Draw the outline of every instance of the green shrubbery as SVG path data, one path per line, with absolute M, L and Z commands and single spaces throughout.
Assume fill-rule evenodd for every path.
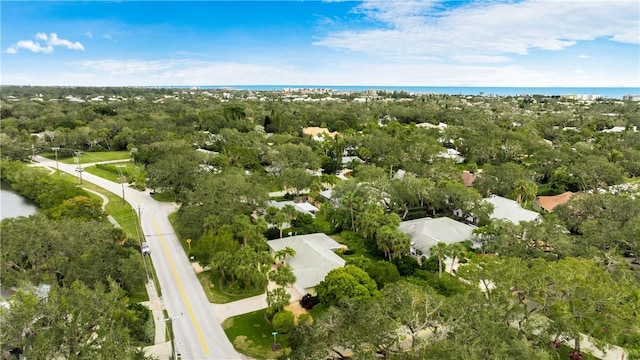
M 275 330 L 282 334 L 286 334 L 293 330 L 295 326 L 294 321 L 295 321 L 293 313 L 287 310 L 278 312 L 274 315 L 272 320 L 272 324 Z

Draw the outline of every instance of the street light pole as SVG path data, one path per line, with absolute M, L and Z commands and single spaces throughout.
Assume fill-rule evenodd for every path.
M 172 317 L 165 318 L 164 321 L 166 321 L 170 323 L 171 331 L 171 339 L 172 355 L 172 359 L 175 360 L 177 359 L 177 355 L 175 349 L 175 338 L 173 326 L 173 321 L 182 317 L 184 313 L 180 313 L 180 315 Z
M 59 171 L 58 162 L 58 152 L 60 149 L 60 147 L 52 147 L 52 149 L 55 153 L 56 163 L 56 169 L 57 173 Z
M 74 157 L 76 164 L 77 165 L 76 170 L 78 173 L 80 184 L 82 184 L 82 171 L 83 171 L 82 167 L 80 163 L 80 159 L 81 151 L 80 152 L 79 150 L 74 153 Z

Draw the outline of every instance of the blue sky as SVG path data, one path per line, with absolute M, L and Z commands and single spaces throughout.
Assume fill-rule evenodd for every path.
M 637 0 L 613 0 L 433 1 L 201 1 L 187 2 L 117 1 L 109 2 L 87 1 L 3 1 L 1 5 L 1 84 L 127 86 L 268 85 L 491 86 L 640 87 L 640 6 Z

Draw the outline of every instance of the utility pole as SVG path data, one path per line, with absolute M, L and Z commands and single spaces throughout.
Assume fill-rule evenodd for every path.
M 80 162 L 80 156 L 82 152 L 78 150 L 74 152 L 74 158 L 76 165 L 76 172 L 78 172 L 79 180 L 80 184 L 82 184 L 82 174 L 83 170 L 81 165 Z
M 126 202 L 125 197 L 124 177 L 120 167 L 123 167 L 123 165 L 116 165 L 116 167 L 118 170 L 119 175 L 122 188 L 122 196 L 123 202 Z
M 55 152 L 56 164 L 56 171 L 59 172 L 58 161 L 58 152 L 60 149 L 60 147 L 53 147 L 50 149 Z
M 172 317 L 166 318 L 163 320 L 170 323 L 171 331 L 170 330 L 171 337 L 172 355 L 172 359 L 175 360 L 177 359 L 177 355 L 178 355 L 175 350 L 175 336 L 173 326 L 173 321 L 182 317 L 183 313 L 180 314 L 180 315 Z

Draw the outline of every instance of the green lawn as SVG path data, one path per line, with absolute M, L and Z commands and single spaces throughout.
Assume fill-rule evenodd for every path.
M 230 294 L 220 287 L 221 279 L 221 274 L 217 271 L 209 270 L 199 273 L 197 276 L 209 301 L 212 303 L 221 304 L 227 303 L 243 299 L 259 295 L 265 291 L 260 290 L 250 291 L 240 294 Z
M 155 193 L 151 193 L 151 197 L 155 200 L 161 202 L 174 202 L 176 197 L 172 194 L 165 192 L 164 193 L 154 192 Z
M 106 170 L 103 166 L 103 168 L 99 168 L 94 165 L 84 168 L 85 171 L 92 174 L 111 181 L 118 183 L 120 183 L 120 175 L 117 169 L 116 164 L 109 164 Z M 131 179 L 131 174 L 137 171 L 135 163 L 130 162 L 116 163 L 120 168 L 124 177 L 127 179 Z M 111 167 L 114 169 L 109 170 Z
M 374 261 L 383 259 L 375 254 L 370 253 L 367 248 L 365 244 L 365 239 L 358 235 L 354 233 L 350 232 L 342 232 L 344 233 L 330 235 L 330 237 L 339 243 L 347 246 L 349 250 L 349 255 L 342 255 L 343 259 L 347 259 L 351 257 L 358 257 L 363 256 L 368 259 Z
M 106 206 L 106 212 L 114 218 L 130 238 L 139 239 L 137 220 L 137 214 L 134 209 L 119 196 L 93 184 L 87 182 L 83 182 L 82 187 L 100 193 L 108 198 L 109 200 Z
M 275 352 L 271 350 L 271 345 L 275 342 L 272 333 L 274 329 L 265 319 L 265 310 L 260 310 L 255 312 L 249 313 L 226 319 L 222 324 L 223 329 L 237 351 L 254 358 L 261 359 L 272 359 L 282 355 L 284 350 L 288 352 L 288 335 L 278 334 L 276 337 L 277 343 L 281 344 L 283 350 Z
M 129 151 L 104 151 L 102 152 L 82 152 L 80 156 L 80 162 L 81 164 L 97 162 L 119 160 L 127 160 L 131 158 L 131 155 Z M 75 160 L 72 153 L 68 152 L 58 152 L 58 159 L 61 163 L 70 164 L 74 164 Z M 40 154 L 40 155 L 47 158 L 55 160 L 55 153 L 49 152 Z

